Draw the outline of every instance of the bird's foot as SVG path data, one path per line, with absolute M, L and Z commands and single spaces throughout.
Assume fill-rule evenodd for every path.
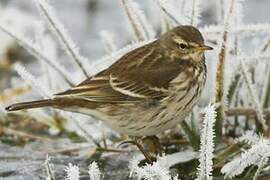
M 144 137 L 142 140 L 143 143 L 145 148 L 149 153 L 154 155 L 155 157 L 159 155 L 162 155 L 163 148 L 162 147 L 158 137 L 156 136 L 146 136 L 148 137 Z
M 156 159 L 154 158 L 146 151 L 139 138 L 135 138 L 135 140 L 133 140 L 125 141 L 118 145 L 119 146 L 126 144 L 132 144 L 137 146 L 137 147 L 144 156 L 146 161 L 148 161 L 146 162 L 152 165 L 154 160 Z

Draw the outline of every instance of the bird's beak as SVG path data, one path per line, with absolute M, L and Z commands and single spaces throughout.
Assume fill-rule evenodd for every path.
M 195 49 L 199 51 L 213 50 L 213 48 L 209 46 L 202 44 L 198 46 L 195 48 Z

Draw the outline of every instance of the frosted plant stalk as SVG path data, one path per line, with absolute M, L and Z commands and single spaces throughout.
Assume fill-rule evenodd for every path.
M 149 22 L 147 22 L 144 12 L 140 9 L 139 5 L 132 0 L 121 0 L 121 3 L 130 22 L 135 36 L 137 40 L 137 41 L 141 41 L 148 40 L 154 38 L 155 34 L 155 33 Z
M 234 10 L 235 15 L 234 16 L 238 19 L 236 20 L 237 22 L 236 21 L 237 25 L 238 26 L 243 24 L 243 21 L 242 23 L 244 15 L 243 10 L 243 2 L 246 0 L 236 0 L 235 3 L 235 12 Z
M 232 17 L 235 7 L 234 8 L 235 2 L 235 0 L 230 0 L 230 3 L 227 15 L 226 14 L 226 18 L 224 22 L 223 32 L 221 38 L 220 48 L 219 53 L 219 59 L 218 70 L 216 79 L 217 83 L 216 87 L 217 93 L 216 92 L 217 96 L 216 99 L 217 101 L 223 103 L 221 104 L 223 107 L 225 98 L 224 97 L 224 92 L 223 87 L 224 89 L 224 83 L 225 67 L 227 54 L 228 38 L 228 33 L 232 31 L 230 31 L 232 21 Z
M 0 30 L 7 34 L 20 44 L 25 49 L 39 60 L 41 60 L 48 64 L 51 67 L 58 73 L 59 73 L 62 78 L 71 86 L 75 85 L 74 84 L 72 79 L 70 79 L 71 75 L 66 71 L 64 67 L 55 60 L 52 60 L 42 53 L 42 50 L 34 44 L 31 40 L 27 39 L 21 35 L 18 34 L 12 31 L 5 28 L 5 25 L 4 25 L 0 23 Z
M 260 161 L 261 163 L 262 158 L 269 158 L 270 156 L 270 144 L 269 140 L 268 140 L 261 138 L 256 144 L 252 145 L 250 149 L 242 153 L 240 157 L 237 157 L 235 158 L 231 161 L 224 165 L 221 171 L 224 175 L 225 173 L 225 177 L 233 178 L 234 177 L 241 174 L 245 169 L 245 168 L 250 166 L 252 165 L 256 165 L 260 166 Z
M 217 119 L 215 129 L 216 127 L 216 138 L 217 142 L 220 142 L 222 137 L 223 120 L 225 115 L 224 111 L 225 107 L 225 99 L 226 93 L 224 92 L 225 86 L 225 74 L 226 76 L 225 70 L 227 62 L 228 42 L 228 34 L 230 31 L 232 15 L 234 10 L 235 0 L 229 0 L 230 4 L 228 8 L 228 12 L 225 19 L 224 24 L 223 30 L 220 42 L 220 46 L 218 56 L 219 61 L 217 66 L 216 81 L 216 87 L 215 102 L 221 105 L 217 108 L 218 117 Z
M 257 24 L 242 24 L 237 26 L 237 28 L 231 29 L 230 33 L 232 34 L 236 34 L 240 37 L 247 37 L 256 35 L 259 33 L 270 33 L 270 24 L 266 23 L 259 23 Z M 222 33 L 222 29 L 223 27 L 219 25 L 209 25 L 202 27 L 201 30 L 204 34 L 209 35 L 221 34 Z
M 255 132 L 251 131 L 247 131 L 246 133 L 245 131 L 245 135 L 244 133 L 239 139 L 238 137 L 237 142 L 244 142 L 250 145 L 253 145 L 257 143 L 257 141 L 258 143 L 261 137 L 258 136 Z
M 113 34 L 112 33 L 105 30 L 102 30 L 100 33 L 101 38 L 104 45 L 105 49 L 107 53 L 111 53 L 117 50 L 117 46 L 114 40 Z
M 184 19 L 178 20 L 178 18 L 176 18 L 178 14 L 178 11 L 177 11 L 172 7 L 170 3 L 169 3 L 164 0 L 153 0 L 160 8 L 174 23 L 179 25 L 181 24 L 185 24 L 186 22 L 186 20 Z
M 200 163 L 198 168 L 197 179 L 200 180 L 212 180 L 212 170 L 213 162 L 212 160 L 214 156 L 213 154 L 214 150 L 214 140 L 215 134 L 214 129 L 214 125 L 216 118 L 216 114 L 214 105 L 210 105 L 205 109 L 204 113 L 205 112 L 203 123 L 203 127 L 201 135 L 200 156 L 199 161 Z
M 41 95 L 45 98 L 49 98 L 53 95 L 50 93 L 48 93 L 48 90 L 40 84 L 38 80 L 31 74 L 26 70 L 24 66 L 19 63 L 16 63 L 14 66 L 14 68 L 17 72 L 22 78 L 25 82 L 35 89 L 39 91 Z
M 267 128 L 267 127 L 263 113 L 262 107 L 259 101 L 259 99 L 256 92 L 254 85 L 252 83 L 247 71 L 247 69 L 243 59 L 239 59 L 240 63 L 241 73 L 242 71 L 243 76 L 247 86 L 252 99 L 256 109 L 258 119 L 262 126 L 265 131 Z
M 218 22 L 221 22 L 223 20 L 224 16 L 224 4 L 223 0 L 217 0 L 216 3 L 217 10 L 218 14 L 217 15 L 218 17 L 217 18 Z
M 130 2 L 130 4 L 133 8 L 135 13 L 136 11 L 137 13 L 136 12 L 138 19 L 142 25 L 143 28 L 146 33 L 147 37 L 146 41 L 147 40 L 149 40 L 155 38 L 156 33 L 151 24 L 147 19 L 145 15 L 145 14 L 141 8 L 138 3 L 137 3 L 133 0 L 129 0 Z
M 79 180 L 80 178 L 80 176 L 79 167 L 75 165 L 72 165 L 70 162 L 69 164 L 66 168 L 65 170 L 67 174 L 65 180 Z
M 261 23 L 257 24 L 252 24 L 244 25 L 244 24 L 239 26 L 237 30 L 237 33 L 243 37 L 252 36 L 253 36 L 259 33 L 268 33 L 269 35 L 270 31 L 270 24 L 268 23 Z
M 53 168 L 54 168 L 52 163 L 51 162 L 50 163 L 51 159 L 47 154 L 46 159 L 44 165 L 45 165 L 47 177 L 46 176 L 46 180 L 55 180 L 54 172 Z
M 75 118 L 73 118 L 73 113 L 67 113 L 72 115 L 68 116 L 71 118 L 78 129 L 80 131 L 84 134 L 86 138 L 89 142 L 93 142 L 97 147 L 101 147 L 98 141 L 84 128 L 83 128 L 79 122 L 79 120 Z
M 268 99 L 270 91 L 269 87 L 270 83 L 270 64 L 267 64 L 265 68 L 265 75 L 266 75 L 264 79 L 265 88 L 263 88 L 262 93 L 262 97 L 261 99 L 263 100 L 263 104 L 262 106 L 263 108 L 267 107 L 269 103 L 269 99 Z M 270 58 L 270 57 L 268 58 L 269 60 Z
M 248 67 L 252 65 L 251 64 L 254 66 L 255 64 L 253 63 L 257 63 L 256 60 L 258 61 L 258 60 L 262 61 L 260 60 L 269 60 L 270 58 L 270 52 L 267 52 L 263 53 L 255 51 L 256 52 L 254 52 L 250 55 L 240 55 L 238 58 L 241 60 L 246 60 L 248 61 L 253 60 L 249 66 L 248 64 Z
M 186 2 L 186 6 L 185 7 L 186 11 L 185 12 L 185 16 L 189 18 L 190 22 L 189 23 L 194 26 L 197 26 L 199 23 L 201 12 L 201 0 L 190 0 Z
M 89 173 L 90 179 L 91 180 L 100 180 L 101 178 L 101 173 L 98 166 L 96 162 L 92 162 L 89 166 L 88 175 Z
M 263 168 L 267 163 L 269 159 L 268 157 L 262 157 L 258 165 L 258 168 L 253 178 L 253 180 L 257 180 L 259 175 Z
M 44 0 L 33 0 L 37 5 L 44 16 L 50 25 L 53 31 L 63 46 L 67 53 L 75 62 L 78 65 L 85 77 L 88 77 L 88 74 L 86 69 L 84 68 L 83 61 L 87 62 L 87 59 L 81 56 L 79 53 L 78 47 L 75 44 L 66 31 L 66 30 L 64 27 L 55 15 L 54 11 L 53 11 L 51 6 Z

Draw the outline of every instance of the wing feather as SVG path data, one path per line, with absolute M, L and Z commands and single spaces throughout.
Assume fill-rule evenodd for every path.
M 116 91 L 128 96 L 138 98 L 143 98 L 147 99 L 156 98 L 160 97 L 161 98 L 166 96 L 168 92 L 163 89 L 157 88 L 152 88 L 148 85 L 144 83 L 136 82 L 121 81 L 116 77 L 111 74 L 110 77 L 110 81 L 109 81 L 112 88 Z
M 126 102 L 139 101 L 145 99 L 158 98 L 162 98 L 167 96 L 167 91 L 164 89 L 150 87 L 150 86 L 143 83 L 135 82 L 122 81 L 111 75 L 108 81 L 105 84 L 104 80 L 100 80 L 100 83 L 94 82 L 94 86 L 90 83 L 87 85 L 77 86 L 66 91 L 61 93 L 56 94 L 56 96 L 61 97 L 65 96 L 69 97 L 84 98 L 97 102 Z
M 136 101 L 142 101 L 146 99 L 162 100 L 164 98 L 168 96 L 168 90 L 170 82 L 184 69 L 180 61 L 169 61 L 160 54 L 162 50 L 158 48 L 158 42 L 153 42 L 149 44 L 134 50 L 126 54 L 107 69 L 84 81 L 77 86 L 66 91 L 55 95 L 58 96 L 64 96 L 88 99 L 91 101 L 106 103 L 113 103 L 115 102 L 128 103 Z M 154 44 L 156 46 L 155 50 L 149 46 Z

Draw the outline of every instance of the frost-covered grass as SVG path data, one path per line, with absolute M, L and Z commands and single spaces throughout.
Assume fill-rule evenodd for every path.
M 152 0 L 153 11 L 160 16 L 159 24 L 154 24 L 144 11 L 142 5 L 136 0 L 119 0 L 133 35 L 130 43 L 123 47 L 117 44 L 117 37 L 122 35 L 114 34 L 107 30 L 95 33 L 99 34 L 107 54 L 98 60 L 90 62 L 80 54 L 78 48 L 59 19 L 55 10 L 46 0 L 34 0 L 52 33 L 48 35 L 44 35 L 44 26 L 33 25 L 35 30 L 30 38 L 16 28 L 12 28 L 6 21 L 0 21 L 0 30 L 12 38 L 26 50 L 37 58 L 42 66 L 41 71 L 41 77 L 35 77 L 21 63 L 14 63 L 13 68 L 20 76 L 28 84 L 43 97 L 50 97 L 52 93 L 73 85 L 107 67 L 128 52 L 149 42 L 159 37 L 159 32 L 165 32 L 169 29 L 181 24 L 188 24 L 198 27 L 203 33 L 206 43 L 215 47 L 215 52 L 207 53 L 207 61 L 216 62 L 208 64 L 209 72 L 208 76 L 212 81 L 208 85 L 199 106 L 195 108 L 191 116 L 181 123 L 181 128 L 160 136 L 161 141 L 165 151 L 162 157 L 157 157 L 157 161 L 152 164 L 142 165 L 140 156 L 130 159 L 130 177 L 139 179 L 164 180 L 183 178 L 188 179 L 210 180 L 216 178 L 236 178 L 241 179 L 248 178 L 258 179 L 263 176 L 269 177 L 269 171 L 270 144 L 268 139 L 270 135 L 269 123 L 270 111 L 270 67 L 269 63 L 270 55 L 270 24 L 266 23 L 256 24 L 244 24 L 245 10 L 243 5 L 249 0 L 238 0 L 214 1 L 213 7 L 217 7 L 216 17 L 217 24 L 204 25 L 202 14 L 205 1 L 199 0 Z M 49 126 L 51 131 L 66 134 L 71 138 L 70 132 L 74 132 L 76 136 L 83 137 L 86 142 L 94 142 L 97 153 L 116 152 L 123 152 L 113 147 L 115 143 L 124 140 L 98 123 L 86 124 L 90 120 L 75 114 L 72 115 L 57 111 L 38 110 L 40 111 L 26 111 L 27 115 Z M 58 60 L 58 42 L 70 58 L 70 63 L 78 67 L 76 72 L 69 72 Z M 70 163 L 66 168 L 66 180 L 78 180 L 80 176 L 80 167 Z M 96 163 L 89 164 L 88 175 L 91 180 L 98 180 L 103 178 L 103 174 Z M 54 167 L 48 157 L 45 163 L 48 180 L 54 180 Z M 4 112 L 2 103 L 0 98 L 0 122 L 5 121 L 10 117 Z M 52 37 L 56 37 L 58 41 L 54 41 Z M 205 107 L 205 111 L 201 111 L 201 107 Z M 9 99 L 15 99 L 20 97 L 16 96 Z M 44 123 L 44 119 L 51 121 Z
M 210 106 L 206 108 L 204 116 L 202 133 L 201 134 L 201 138 L 200 143 L 201 141 L 200 150 L 200 156 L 199 160 L 200 164 L 198 170 L 198 178 L 196 179 L 212 179 L 213 163 L 214 154 L 213 156 L 214 148 L 214 140 L 215 134 L 214 129 L 214 125 L 216 118 L 216 114 L 214 106 Z

